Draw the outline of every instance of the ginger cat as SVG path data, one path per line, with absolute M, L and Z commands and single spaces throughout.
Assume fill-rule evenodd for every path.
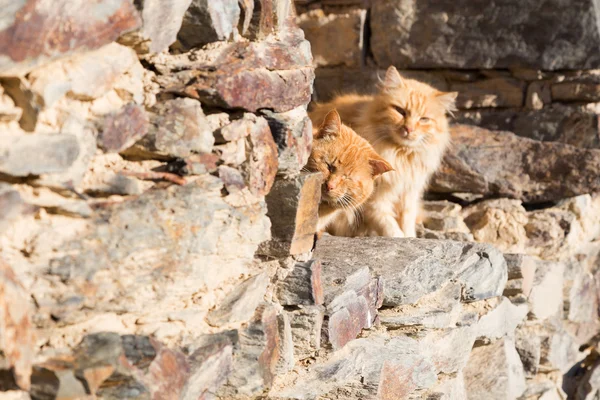
M 341 123 L 340 117 L 336 109 L 328 112 L 319 128 L 313 131 L 313 147 L 307 166 L 308 170 L 322 173 L 324 178 L 322 189 L 322 199 L 319 209 L 318 234 L 330 228 L 329 233 L 335 234 L 331 225 L 350 223 L 354 220 L 356 210 L 372 195 L 374 188 L 374 179 L 385 172 L 392 170 L 390 164 L 377 154 L 369 143 L 349 128 Z
M 317 104 L 309 114 L 313 122 L 320 121 L 328 110 L 336 108 L 344 122 L 370 143 L 380 155 L 390 163 L 395 171 L 384 175 L 378 180 L 375 191 L 369 200 L 363 205 L 362 222 L 357 226 L 348 225 L 343 232 L 336 233 L 345 236 L 367 236 L 416 237 L 415 225 L 423 192 L 431 175 L 438 167 L 450 140 L 446 115 L 455 109 L 456 92 L 441 92 L 424 83 L 402 77 L 392 65 L 387 71 L 385 79 L 375 95 L 360 95 L 352 94 L 339 96 L 328 103 Z

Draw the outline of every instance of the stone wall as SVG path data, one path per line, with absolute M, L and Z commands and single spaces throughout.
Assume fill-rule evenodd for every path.
M 580 1 L 575 4 L 556 0 L 517 2 L 414 0 L 298 0 L 299 22 L 312 46 L 316 65 L 315 100 L 327 100 L 337 92 L 352 91 L 368 94 L 384 75 L 386 67 L 393 64 L 407 76 L 425 81 L 442 90 L 458 91 L 456 121 L 496 130 L 507 130 L 522 136 L 544 141 L 556 141 L 587 148 L 600 148 L 600 136 L 598 120 L 600 94 L 600 66 L 597 3 L 593 0 Z
M 525 399 L 594 398 L 600 388 L 597 344 L 600 321 L 600 153 L 593 128 L 597 34 L 593 1 L 569 7 L 558 1 L 489 5 L 481 2 L 341 0 L 299 1 L 274 0 L 96 0 L 22 0 L 6 2 L 0 22 L 0 398 L 14 399 L 423 399 Z M 390 62 L 421 79 L 461 92 L 459 121 L 480 123 L 484 128 L 456 124 L 452 129 L 454 143 L 430 188 L 418 239 L 324 237 L 313 242 L 322 177 L 302 171 L 311 148 L 312 128 L 305 110 L 312 96 L 321 99 L 346 88 L 367 91 Z M 538 35 L 529 35 L 521 26 L 541 27 Z M 482 19 L 470 17 L 485 8 Z

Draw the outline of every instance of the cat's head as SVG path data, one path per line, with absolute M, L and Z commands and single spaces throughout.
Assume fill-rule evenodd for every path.
M 448 139 L 448 125 L 446 114 L 455 110 L 455 100 L 458 92 L 442 92 L 424 83 L 402 77 L 394 66 L 387 69 L 386 75 L 370 108 L 367 116 L 371 125 L 377 129 L 379 136 L 385 136 L 398 145 L 414 148 L 423 147 L 441 142 L 445 143 Z
M 336 110 L 332 110 L 326 116 L 321 126 L 314 132 L 312 152 L 307 165 L 308 169 L 323 173 L 324 181 L 322 192 L 322 200 L 336 208 L 356 208 L 366 201 L 374 190 L 374 178 L 393 169 L 390 164 L 377 154 L 370 144 L 351 129 L 341 123 L 340 116 Z

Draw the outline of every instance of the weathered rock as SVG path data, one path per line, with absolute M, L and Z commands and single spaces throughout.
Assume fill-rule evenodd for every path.
M 329 300 L 328 290 L 338 276 L 347 276 L 367 266 L 375 276 L 381 276 L 384 282 L 384 305 L 391 306 L 414 303 L 427 294 L 438 291 L 453 279 L 462 285 L 462 301 L 471 301 L 499 296 L 503 289 L 507 279 L 506 264 L 501 253 L 489 245 L 419 239 L 398 240 L 391 238 L 346 238 L 327 236 L 318 242 L 314 256 L 323 262 L 323 279 L 326 305 Z M 341 275 L 334 271 L 344 271 Z
M 14 103 L 20 110 L 20 117 L 18 121 L 21 129 L 27 132 L 33 132 L 36 128 L 43 101 L 39 96 L 31 90 L 29 82 L 25 79 L 14 77 L 16 78 L 3 78 L 1 82 L 3 90 L 10 98 L 12 103 Z
M 14 221 L 18 220 L 21 215 L 29 211 L 33 211 L 32 207 L 28 206 L 22 198 L 18 191 L 14 190 L 12 186 L 4 183 L 0 183 L 0 236 L 7 229 L 9 228 Z
M 22 115 L 23 111 L 20 107 L 17 107 L 13 99 L 9 95 L 5 93 L 5 89 L 0 86 L 0 122 L 4 122 L 19 121 Z
M 550 201 L 581 194 L 600 189 L 600 181 L 598 175 L 600 160 L 600 151 L 580 149 L 559 143 L 543 143 L 518 137 L 508 132 L 494 132 L 458 124 L 452 128 L 453 149 L 446 156 L 440 169 L 433 177 L 430 190 L 437 192 L 464 192 L 515 198 L 530 202 Z
M 277 297 L 281 305 L 304 305 L 308 306 L 313 305 L 319 305 L 323 303 L 323 291 L 321 273 L 321 263 L 317 260 L 311 260 L 303 263 L 297 263 L 291 272 L 287 275 L 285 279 L 278 283 L 277 288 Z
M 149 121 L 147 114 L 143 108 L 134 104 L 128 104 L 118 113 L 108 116 L 104 122 L 104 126 L 98 137 L 98 145 L 107 152 L 120 152 L 130 147 L 137 141 L 147 134 Z
M 243 0 L 242 3 L 246 4 L 253 1 L 253 6 L 243 6 L 244 12 L 243 34 L 251 40 L 265 40 L 269 35 L 278 34 L 281 36 L 292 35 L 296 35 L 298 30 L 295 26 L 294 21 L 294 8 L 292 0 Z M 245 17 L 251 13 L 251 18 Z
M 2 56 L 0 62 L 0 76 L 23 76 L 35 67 L 64 56 L 79 52 L 93 50 L 112 42 L 124 33 L 139 27 L 141 21 L 132 1 L 122 0 L 113 0 L 97 4 L 91 7 L 87 1 L 81 0 L 72 1 L 63 0 L 50 4 L 40 0 L 22 0 L 10 5 L 3 17 L 2 29 L 0 33 L 0 52 Z M 68 30 L 63 29 L 66 23 L 70 26 Z
M 358 396 L 350 397 L 346 395 L 344 398 L 351 399 L 368 398 L 395 399 L 406 398 L 417 390 L 422 390 L 431 387 L 436 381 L 436 375 L 435 368 L 431 362 L 418 351 L 419 343 L 415 340 L 401 335 L 393 338 L 372 336 L 355 340 L 339 351 L 322 364 L 317 364 L 308 375 L 299 380 L 293 387 L 270 392 L 272 396 L 289 399 L 304 398 L 315 398 L 338 388 L 349 385 L 353 382 L 360 381 L 362 390 Z
M 463 1 L 459 2 L 430 0 L 415 7 L 411 1 L 402 0 L 393 2 L 374 2 L 371 11 L 371 48 L 378 65 L 395 65 L 399 67 L 424 68 L 452 67 L 461 69 L 531 67 L 545 70 L 594 68 L 600 65 L 600 56 L 590 57 L 600 43 L 600 35 L 596 28 L 595 1 L 585 1 L 576 7 L 554 0 L 547 1 L 544 6 L 555 10 L 552 14 L 540 13 L 538 2 L 521 3 L 518 9 L 509 3 L 495 3 L 491 8 L 487 2 Z M 523 25 L 537 30 L 535 36 L 528 35 L 522 29 Z M 513 43 L 520 43 L 517 49 Z
M 476 399 L 487 398 L 517 399 L 526 390 L 526 383 L 522 364 L 512 339 L 505 338 L 488 345 L 474 348 L 467 364 L 463 371 L 465 380 L 468 398 Z
M 397 329 L 410 326 L 421 326 L 427 328 L 449 328 L 455 326 L 459 320 L 462 309 L 460 304 L 462 287 L 457 283 L 449 283 L 440 290 L 424 296 L 415 303 L 379 310 L 378 314 L 380 322 L 389 329 Z
M 528 300 L 530 308 L 530 319 L 534 318 L 542 320 L 557 314 L 562 308 L 563 300 L 561 295 L 557 295 L 558 292 L 562 294 L 564 263 L 538 261 L 534 277 L 533 285 Z
M 0 161 L 0 172 L 17 177 L 26 177 L 30 175 L 39 175 L 65 172 L 74 164 L 82 150 L 76 136 L 64 133 L 60 134 L 37 134 L 33 135 L 19 134 L 3 134 L 0 140 L 0 152 L 4 153 Z M 32 158 L 32 153 L 37 156 Z
M 279 112 L 285 112 L 307 104 L 310 100 L 314 75 L 311 65 L 312 60 L 309 43 L 300 35 L 288 37 L 285 41 L 277 41 L 273 38 L 267 41 L 250 42 L 223 43 L 200 50 L 196 50 L 177 56 L 160 55 L 152 59 L 153 64 L 161 74 L 156 78 L 165 91 L 200 100 L 203 104 L 234 109 L 238 108 L 253 112 L 264 108 Z
M 460 111 L 456 113 L 456 121 L 460 123 L 477 125 L 486 129 L 507 131 L 514 132 L 516 135 L 542 141 L 554 141 L 585 148 L 600 148 L 599 126 L 595 116 L 599 113 L 600 107 L 598 103 L 579 104 L 572 104 L 552 103 L 539 110 L 527 110 L 510 108 L 506 109 Z
M 463 212 L 464 221 L 472 233 L 475 240 L 481 242 L 492 243 L 501 250 L 507 252 L 524 252 L 527 241 L 527 234 L 525 229 L 528 219 L 526 211 L 519 200 L 501 199 L 496 199 L 492 200 L 486 200 L 471 206 L 465 208 Z
M 254 312 L 263 299 L 269 281 L 268 277 L 264 272 L 246 280 L 240 284 L 231 292 L 226 296 L 216 309 L 208 313 L 207 320 L 211 326 L 221 326 L 234 323 L 246 322 L 251 318 Z
M 463 220 L 460 213 L 461 209 L 460 205 L 446 201 L 428 201 L 423 203 L 423 225 L 425 229 L 437 231 L 442 231 L 446 233 L 454 232 L 459 233 L 468 233 L 468 229 Z
M 450 90 L 459 92 L 459 94 L 456 100 L 456 106 L 460 109 L 464 109 L 490 107 L 522 107 L 524 100 L 525 84 L 515 79 L 507 78 L 494 78 L 468 83 L 451 83 Z
M 583 354 L 579 351 L 579 347 L 572 336 L 566 330 L 562 323 L 555 319 L 551 319 L 544 323 L 537 333 L 541 340 L 540 357 L 540 368 L 559 370 L 562 374 L 566 374 L 574 365 L 577 361 L 583 359 Z
M 110 204 L 99 210 L 98 219 L 94 220 L 95 229 L 64 245 L 69 251 L 67 255 L 51 260 L 50 272 L 72 286 L 74 292 L 95 302 L 97 307 L 106 310 L 126 310 L 156 317 L 168 314 L 173 307 L 190 308 L 189 302 L 193 295 L 209 289 L 213 290 L 227 280 L 248 272 L 247 266 L 252 260 L 258 244 L 269 238 L 269 222 L 265 215 L 265 205 L 246 191 L 221 198 L 222 182 L 217 178 L 205 174 L 185 186 L 174 185 L 164 189 L 151 191 L 119 203 Z M 89 289 L 98 285 L 106 289 L 101 294 Z M 178 281 L 177 290 L 172 290 L 169 282 Z
M 237 0 L 226 0 L 217 2 L 208 0 L 192 0 L 188 2 L 189 6 L 183 16 L 183 21 L 177 37 L 184 47 L 188 49 L 201 46 L 211 42 L 227 40 L 231 37 L 237 26 L 240 15 L 240 10 Z
M 184 157 L 189 156 L 193 153 L 210 153 L 214 142 L 214 138 L 205 117 L 199 102 L 192 99 L 182 98 L 168 101 L 157 106 L 157 114 L 151 120 L 154 129 L 151 133 L 154 137 L 154 145 L 158 152 L 178 157 Z
M 295 358 L 302 360 L 313 355 L 321 346 L 321 332 L 324 316 L 324 311 L 322 306 L 303 306 L 301 308 L 287 312 L 289 316 L 294 346 L 294 352 Z
M 472 326 L 466 326 L 462 327 L 454 327 L 447 329 L 437 331 L 433 331 L 420 340 L 421 354 L 426 355 L 434 364 L 438 373 L 449 374 L 460 372 L 465 366 L 470 357 L 470 353 L 477 335 L 477 328 Z
M 31 83 L 31 91 L 42 99 L 44 107 L 49 108 L 65 95 L 79 100 L 90 101 L 101 97 L 114 87 L 125 72 L 137 70 L 141 79 L 142 68 L 133 49 L 115 43 L 111 43 L 97 50 L 65 59 L 56 61 L 32 71 L 28 78 Z M 139 91 L 143 90 L 140 83 Z
M 300 107 L 284 113 L 274 113 L 267 110 L 262 110 L 268 122 L 275 142 L 277 145 L 279 156 L 279 166 L 278 173 L 284 175 L 294 175 L 300 172 L 307 162 L 312 148 L 312 124 L 304 107 Z
M 543 109 L 544 105 L 550 104 L 552 101 L 552 97 L 549 83 L 543 82 L 535 81 L 528 84 L 525 103 L 526 108 L 534 110 L 539 110 Z
M 600 101 L 600 83 L 596 82 L 560 82 L 552 84 L 551 88 L 552 98 L 555 101 L 582 101 L 593 102 Z
M 265 196 L 270 192 L 275 180 L 278 168 L 278 157 L 277 148 L 267 122 L 263 117 L 257 117 L 256 122 L 247 139 L 246 143 L 246 158 L 249 162 L 243 166 L 243 171 L 247 180 L 250 191 L 257 196 Z
M 301 15 L 298 19 L 298 26 L 303 29 L 307 40 L 311 43 L 315 66 L 337 66 L 342 65 L 350 67 L 356 67 L 362 65 L 364 29 L 366 17 L 366 10 L 354 10 L 346 14 L 333 14 L 325 15 L 322 10 L 315 10 Z
M 227 335 L 222 334 L 218 334 L 201 338 L 197 341 L 198 347 L 189 358 L 190 368 L 190 376 L 182 392 L 181 398 L 185 400 L 200 399 L 210 400 L 215 398 L 214 393 L 225 383 L 227 378 L 231 371 L 233 358 L 232 354 L 234 346 L 234 344 Z
M 191 0 L 164 1 L 160 0 L 143 0 L 134 3 L 140 12 L 143 23 L 140 29 L 129 33 L 119 38 L 119 42 L 128 46 L 133 47 L 140 53 L 157 53 L 168 49 L 168 47 L 176 41 L 178 33 L 182 25 L 183 16 L 190 5 Z
M 220 389 L 217 395 L 221 397 L 232 398 L 236 395 L 249 396 L 255 395 L 269 388 L 272 383 L 279 358 L 280 342 L 277 317 L 277 312 L 272 305 L 262 305 L 255 313 L 253 319 L 246 329 L 238 332 L 236 349 L 234 351 L 232 369 L 225 386 Z
M 3 388 L 3 390 L 18 389 L 29 390 L 34 355 L 34 328 L 31 322 L 30 297 L 26 292 L 17 278 L 13 270 L 4 260 L 0 259 L 0 370 L 3 374 L 8 374 L 15 385 L 14 387 Z
M 330 100 L 340 93 L 372 94 L 380 80 L 385 77 L 385 70 L 365 68 L 318 68 L 315 72 L 315 97 L 322 102 Z M 401 70 L 400 72 L 403 77 L 414 79 L 427 83 L 440 90 L 448 90 L 448 85 L 444 77 L 428 71 L 410 70 Z
M 460 372 L 454 377 L 445 377 L 441 375 L 438 376 L 438 383 L 428 391 L 429 398 L 433 398 L 441 400 L 460 400 L 467 399 L 467 396 L 464 379 L 462 372 Z
M 481 317 L 477 324 L 476 331 L 478 340 L 495 340 L 504 337 L 514 338 L 516 328 L 523 322 L 526 317 L 528 312 L 528 308 L 527 304 L 522 304 L 514 305 L 504 296 L 498 306 Z
M 508 280 L 503 293 L 504 296 L 515 296 L 522 295 L 526 297 L 530 295 L 533 286 L 537 264 L 536 260 L 531 257 L 520 254 L 505 254 L 505 258 L 507 263 L 508 276 Z
M 525 326 L 516 330 L 515 335 L 515 347 L 522 362 L 525 373 L 527 377 L 535 376 L 538 372 L 541 354 L 541 338 L 537 336 L 538 332 L 536 332 L 535 327 L 530 328 Z
M 266 199 L 268 210 L 268 215 L 272 222 L 271 234 L 272 240 L 261 245 L 260 254 L 280 256 L 291 254 L 299 254 L 309 252 L 313 247 L 318 219 L 318 205 L 320 201 L 322 178 L 321 174 L 311 173 L 304 173 L 288 179 L 277 179 Z
M 328 320 L 327 324 L 326 333 L 328 339 L 334 349 L 339 349 L 354 339 L 363 329 L 372 327 L 376 320 L 377 310 L 381 306 L 383 286 L 380 279 L 372 279 L 367 268 L 363 268 L 351 275 L 344 277 L 337 274 L 337 278 L 333 279 L 339 287 L 325 291 Z M 329 281 L 332 275 L 324 279 Z

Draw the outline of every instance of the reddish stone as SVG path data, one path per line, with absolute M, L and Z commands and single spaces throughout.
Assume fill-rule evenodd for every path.
M 204 104 L 212 106 L 243 109 L 254 112 L 263 109 L 270 109 L 276 112 L 284 112 L 306 104 L 310 101 L 314 76 L 310 47 L 300 34 L 283 41 L 243 42 L 225 43 L 207 49 L 192 51 L 177 58 L 163 58 L 154 60 L 155 66 L 162 74 L 156 79 L 166 91 L 198 99 Z
M 132 104 L 127 104 L 121 111 L 106 118 L 104 122 L 104 128 L 98 138 L 98 145 L 107 152 L 120 152 L 131 146 L 148 133 L 148 117 L 144 109 L 138 105 Z
M 4 28 L 0 32 L 0 75 L 7 76 L 24 75 L 35 67 L 64 56 L 77 52 L 93 50 L 114 41 L 122 34 L 139 27 L 142 21 L 131 0 L 92 1 L 78 0 L 57 0 L 50 2 L 39 0 L 25 0 L 23 5 L 17 9 L 15 14 L 10 13 L 4 17 L 0 25 Z

